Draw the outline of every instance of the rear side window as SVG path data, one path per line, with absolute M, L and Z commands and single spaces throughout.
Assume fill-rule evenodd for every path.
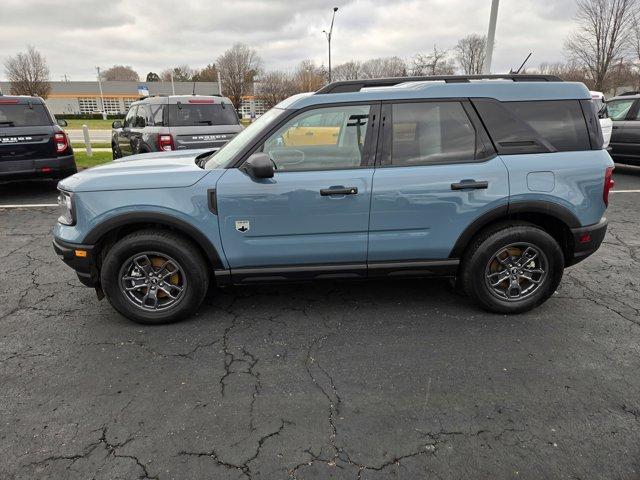
M 392 118 L 390 162 L 394 166 L 417 166 L 424 165 L 474 161 L 479 143 L 478 134 L 460 102 L 422 102 L 420 103 L 401 103 L 392 105 Z
M 607 108 L 609 116 L 612 120 L 616 121 L 625 120 L 629 112 L 635 101 L 634 99 L 626 99 L 624 100 L 614 100 L 607 103 Z
M 474 103 L 489 132 L 500 154 L 540 153 L 558 151 L 582 151 L 591 149 L 590 138 L 582 108 L 578 100 L 509 102 L 500 102 L 493 100 L 475 100 Z
M 235 125 L 239 123 L 236 113 L 231 105 L 213 104 L 195 104 L 181 103 L 174 105 L 175 104 L 168 105 L 169 111 L 169 126 L 195 126 L 218 125 Z
M 31 107 L 27 104 L 0 104 L 0 127 L 11 127 L 40 126 L 51 125 L 52 121 L 44 105 L 40 104 L 31 104 Z

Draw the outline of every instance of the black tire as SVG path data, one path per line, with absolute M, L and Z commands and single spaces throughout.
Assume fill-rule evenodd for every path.
M 112 156 L 113 160 L 115 160 L 122 157 L 119 147 L 117 147 L 113 142 L 112 144 Z
M 507 314 L 525 312 L 545 302 L 556 290 L 561 280 L 565 265 L 563 252 L 555 239 L 545 231 L 533 225 L 521 221 L 497 225 L 482 232 L 474 239 L 465 253 L 461 270 L 461 279 L 464 290 L 482 307 L 491 312 Z M 524 274 L 540 283 L 521 279 L 522 270 L 513 271 L 512 254 L 513 250 L 523 253 L 519 260 L 523 263 Z M 489 284 L 500 279 L 505 274 L 511 275 L 494 288 Z M 529 261 L 525 252 L 528 244 L 531 248 L 527 254 L 539 253 L 533 260 Z M 525 291 L 528 287 L 532 287 L 531 291 L 520 298 L 511 294 Z M 500 259 L 512 266 L 503 265 L 497 258 L 501 249 L 506 256 Z M 505 289 L 504 298 L 496 292 Z M 537 272 L 534 277 L 530 271 Z
M 162 324 L 174 322 L 190 316 L 197 310 L 203 300 L 208 289 L 209 279 L 207 263 L 193 243 L 182 236 L 169 231 L 155 230 L 143 230 L 128 235 L 117 242 L 107 253 L 103 260 L 101 272 L 101 285 L 106 297 L 114 308 L 124 316 L 138 323 L 149 324 Z M 178 299 L 173 301 L 158 284 L 155 288 L 155 297 L 165 296 L 165 301 L 174 303 L 167 307 L 157 310 L 150 309 L 134 302 L 134 293 L 124 292 L 126 271 L 129 265 L 135 267 L 133 257 L 145 254 L 154 259 L 165 256 L 171 260 L 171 264 L 175 263 L 179 272 L 176 276 L 182 283 L 182 290 L 176 295 Z M 135 290 L 135 295 L 142 295 L 150 289 L 146 285 Z M 161 267 L 156 266 L 156 275 Z M 165 280 L 170 287 L 169 281 Z

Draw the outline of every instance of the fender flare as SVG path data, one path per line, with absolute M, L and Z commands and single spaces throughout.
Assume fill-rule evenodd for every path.
M 164 213 L 154 212 L 130 212 L 115 216 L 101 223 L 88 232 L 82 243 L 93 245 L 97 243 L 106 235 L 115 229 L 130 225 L 139 224 L 152 223 L 164 225 L 178 231 L 192 240 L 203 250 L 208 259 L 215 269 L 221 269 L 225 268 L 217 250 L 205 234 L 195 227 L 184 221 Z
M 529 200 L 525 201 L 518 201 L 499 206 L 477 217 L 462 233 L 458 238 L 450 254 L 449 258 L 461 258 L 468 244 L 474 236 L 484 228 L 490 224 L 500 220 L 507 220 L 519 214 L 528 213 L 540 214 L 555 218 L 565 224 L 569 229 L 578 228 L 582 226 L 578 218 L 567 208 L 559 204 L 551 202 L 536 200 Z

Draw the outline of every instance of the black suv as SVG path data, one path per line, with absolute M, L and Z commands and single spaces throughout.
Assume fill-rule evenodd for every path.
M 61 179 L 77 172 L 73 151 L 67 136 L 61 126 L 67 126 L 64 120 L 57 121 L 47 108 L 43 99 L 39 97 L 23 96 L 0 96 L 0 180 L 11 179 L 47 177 Z
M 611 155 L 616 162 L 633 165 L 640 165 L 640 92 L 628 92 L 612 99 L 607 102 L 607 108 L 609 116 L 613 122 L 613 128 L 610 146 L 611 148 Z
M 114 159 L 133 154 L 188 149 L 218 149 L 242 130 L 238 117 L 231 101 L 227 97 L 191 95 L 185 96 L 151 97 L 133 103 L 128 111 L 124 122 L 116 121 L 112 123 L 112 150 Z

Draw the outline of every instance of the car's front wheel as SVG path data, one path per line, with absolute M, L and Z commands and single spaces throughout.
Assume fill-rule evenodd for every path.
M 101 284 L 104 292 L 111 305 L 122 314 L 133 321 L 146 324 L 161 324 L 180 320 L 194 313 L 201 303 L 208 289 L 209 277 L 205 261 L 195 245 L 187 239 L 172 232 L 159 230 L 145 230 L 132 233 L 118 241 L 107 253 L 102 263 L 101 276 Z
M 112 157 L 114 160 L 122 157 L 122 155 L 118 146 L 114 143 L 112 143 Z
M 564 269 L 564 255 L 557 241 L 545 231 L 533 225 L 524 223 L 514 223 L 499 226 L 488 230 L 476 238 L 468 250 L 463 261 L 462 272 L 462 284 L 466 292 L 487 310 L 498 313 L 519 313 L 532 309 L 547 300 L 555 291 L 562 277 Z

